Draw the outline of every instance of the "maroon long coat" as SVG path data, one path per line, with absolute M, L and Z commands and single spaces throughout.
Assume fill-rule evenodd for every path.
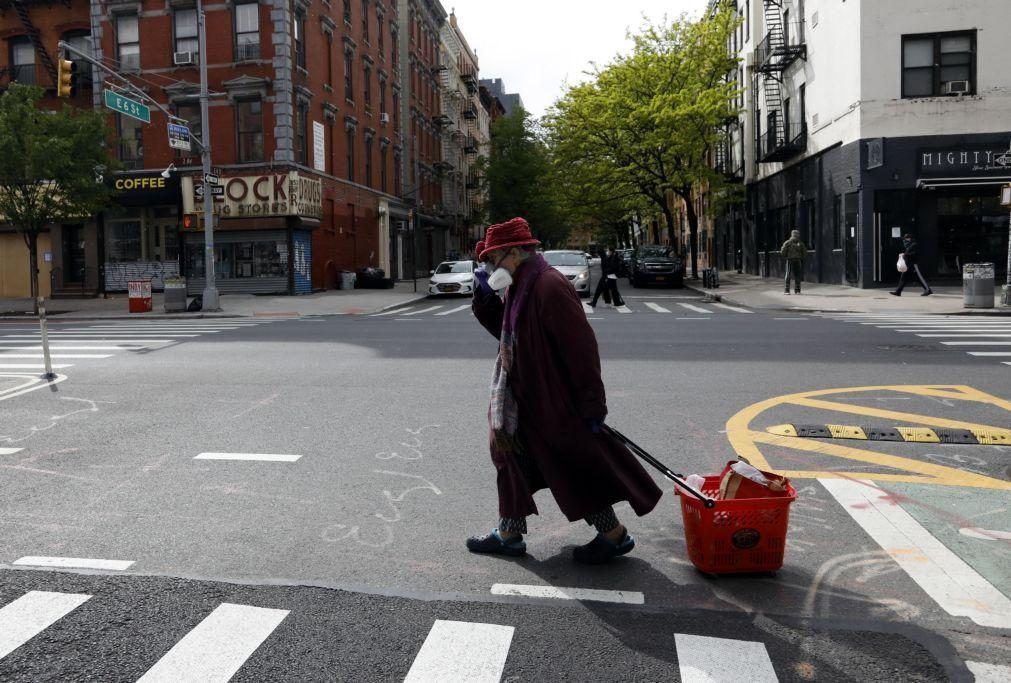
M 532 493 L 549 487 L 559 507 L 570 521 L 578 520 L 625 500 L 640 517 L 652 510 L 663 493 L 633 454 L 611 436 L 591 432 L 589 420 L 605 418 L 607 411 L 597 341 L 574 288 L 561 273 L 550 267 L 540 273 L 526 262 L 516 270 L 513 288 L 525 277 L 537 277 L 524 308 L 515 325 L 515 356 L 508 380 L 519 409 L 519 432 L 524 452 L 516 457 L 491 457 L 497 469 L 500 517 L 519 518 L 538 513 Z M 500 336 L 505 306 L 498 296 L 476 292 L 472 309 L 480 322 L 496 339 Z

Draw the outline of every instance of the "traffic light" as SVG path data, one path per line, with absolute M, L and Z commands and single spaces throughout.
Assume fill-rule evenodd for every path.
M 202 230 L 204 226 L 204 218 L 202 214 L 196 213 L 191 214 L 184 214 L 181 221 L 181 228 L 185 231 L 193 231 Z
M 57 93 L 59 97 L 75 97 L 77 90 L 77 63 L 61 57 L 58 62 L 58 84 Z

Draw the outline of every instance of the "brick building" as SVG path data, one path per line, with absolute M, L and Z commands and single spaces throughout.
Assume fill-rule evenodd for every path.
M 399 199 L 408 159 L 399 132 L 403 124 L 403 42 L 415 49 L 420 36 L 402 36 L 400 8 L 395 0 L 235 0 L 229 3 L 205 4 L 212 160 L 224 187 L 224 196 L 215 202 L 217 288 L 222 292 L 301 292 L 337 286 L 339 271 L 374 266 L 396 275 L 399 258 L 397 230 L 407 219 L 408 207 Z M 187 153 L 169 148 L 165 115 L 153 108 L 150 124 L 110 112 L 118 137 L 116 152 L 126 169 L 112 180 L 120 191 L 115 208 L 77 224 L 51 227 L 52 279 L 57 293 L 121 291 L 130 278 L 151 278 L 157 288 L 162 278 L 181 270 L 194 294 L 203 289 L 203 233 L 183 229 L 183 216 L 201 211 L 203 205 L 194 192 L 201 172 L 198 147 Z M 201 132 L 196 8 L 193 0 L 71 0 L 61 3 L 31 1 L 0 4 L 0 38 L 9 44 L 0 54 L 0 85 L 30 77 L 53 91 L 55 81 L 46 65 L 56 59 L 58 40 L 72 41 L 143 89 L 149 97 L 186 122 L 198 140 Z M 105 83 L 112 83 L 96 67 L 83 82 L 78 104 L 102 106 Z M 430 141 L 421 159 L 434 168 Z

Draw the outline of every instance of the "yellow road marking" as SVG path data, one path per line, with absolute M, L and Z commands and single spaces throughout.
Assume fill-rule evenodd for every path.
M 923 415 L 838 403 L 803 397 L 794 399 L 791 396 L 787 403 L 838 412 L 889 419 L 896 421 L 938 427 L 958 429 L 976 430 L 1001 429 L 992 426 L 962 421 Z
M 863 440 L 867 440 L 867 436 L 862 428 L 858 426 L 837 425 L 833 424 L 826 424 L 833 438 L 856 439 Z
M 925 428 L 920 428 L 897 426 L 896 429 L 902 436 L 905 442 L 930 443 L 941 443 L 941 441 L 933 429 Z

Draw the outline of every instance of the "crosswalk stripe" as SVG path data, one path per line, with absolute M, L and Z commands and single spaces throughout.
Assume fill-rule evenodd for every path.
M 250 461 L 273 462 L 295 462 L 301 458 L 301 455 L 287 454 L 242 453 L 207 452 L 203 452 L 194 457 L 194 459 L 209 460 L 227 460 Z
M 726 304 L 722 303 L 715 303 L 714 306 L 720 308 L 728 310 L 739 313 L 752 314 L 753 312 L 747 309 Z
M 637 591 L 621 591 L 537 585 L 507 584 L 494 584 L 490 590 L 493 595 L 532 597 L 629 604 L 644 604 L 644 594 Z
M 670 310 L 652 302 L 644 302 L 644 305 L 653 310 L 659 313 L 670 313 Z
M 121 571 L 126 570 L 135 563 L 134 561 L 112 560 L 89 558 L 56 557 L 48 556 L 27 556 L 17 559 L 11 564 L 23 566 L 69 568 Z
M 272 609 L 226 603 L 222 603 L 174 646 L 146 673 L 139 679 L 138 683 L 175 683 L 179 681 L 226 682 L 231 679 L 243 664 L 289 614 L 288 610 Z
M 51 354 L 51 360 L 82 359 L 103 359 L 112 357 L 112 354 Z M 0 351 L 0 359 L 9 358 L 36 359 L 44 359 L 44 353 L 11 353 Z
M 680 303 L 678 305 L 694 312 L 709 314 L 713 313 L 711 310 L 701 307 L 690 304 Z
M 471 308 L 471 305 L 463 305 L 456 308 L 446 311 L 434 314 L 437 316 L 447 316 Z
M 951 346 L 1011 346 L 1011 341 L 942 341 L 941 344 Z
M 585 302 L 581 302 L 582 304 L 583 309 L 586 314 L 591 314 L 595 313 L 595 312 L 594 308 L 584 301 Z
M 410 310 L 410 307 L 404 307 L 402 308 L 398 308 L 371 315 L 370 317 L 379 317 L 392 315 L 397 314 Z
M 107 351 L 130 350 L 143 348 L 142 346 L 136 345 L 96 346 L 60 346 L 50 345 L 50 351 Z M 16 346 L 0 345 L 0 351 L 14 350 L 17 351 L 41 351 L 44 349 L 40 346 Z
M 172 343 L 175 339 L 157 338 L 146 338 L 140 339 L 136 338 L 124 339 L 118 338 L 114 339 L 102 338 L 96 338 L 85 336 L 79 337 L 61 338 L 57 341 L 64 343 L 107 343 L 143 345 L 162 343 Z M 20 343 L 39 343 L 39 338 L 20 341 L 8 340 L 5 342 L 9 344 Z
M 159 332 L 129 333 L 125 332 L 121 333 L 117 332 L 110 333 L 100 332 L 89 333 L 81 332 L 72 333 L 68 332 L 49 332 L 48 337 L 52 339 L 79 339 L 84 338 L 116 340 L 126 338 L 151 338 L 160 337 L 183 338 L 195 338 L 202 335 L 185 333 L 187 334 Z M 5 338 L 14 339 L 14 338 L 25 339 L 39 339 L 42 337 L 38 334 L 32 335 L 6 335 Z
M 405 316 L 412 316 L 430 312 L 438 310 L 444 307 L 443 305 L 437 305 L 409 312 L 402 314 Z
M 437 620 L 426 638 L 403 683 L 498 683 L 502 676 L 514 632 L 514 627 L 491 624 Z
M 632 313 L 632 312 L 626 305 L 622 305 L 617 307 L 616 310 L 620 313 L 624 314 L 628 313 Z
M 964 333 L 951 334 L 928 333 L 924 334 L 917 334 L 916 336 L 924 338 L 981 338 L 985 337 L 996 338 L 1011 338 L 1011 333 L 999 333 L 995 334 L 977 333 Z
M 818 479 L 844 509 L 864 530 L 939 606 L 951 615 L 967 617 L 979 625 L 1000 628 L 1011 628 L 1011 601 L 933 535 L 872 481 L 835 479 Z
M 12 448 L 0 447 L 0 455 L 11 455 L 21 451 L 24 448 Z
M 17 364 L 19 363 L 10 364 L 0 363 L 0 370 L 25 370 L 30 369 L 41 370 L 45 369 L 45 364 Z M 61 369 L 73 367 L 73 364 L 51 364 L 52 369 Z
M 778 679 L 765 645 L 760 642 L 681 634 L 675 634 L 675 644 L 681 680 L 687 683 L 737 683 L 742 680 L 751 683 L 777 683 Z
M 92 595 L 83 594 L 31 591 L 0 609 L 0 659 L 2 659 L 35 636 L 88 600 Z
M 985 357 L 1006 357 L 1011 356 L 1011 352 L 968 352 L 968 355 L 974 356 Z
M 966 667 L 975 675 L 975 683 L 1007 683 L 1011 678 L 1011 666 L 985 663 L 974 661 L 965 661 Z

